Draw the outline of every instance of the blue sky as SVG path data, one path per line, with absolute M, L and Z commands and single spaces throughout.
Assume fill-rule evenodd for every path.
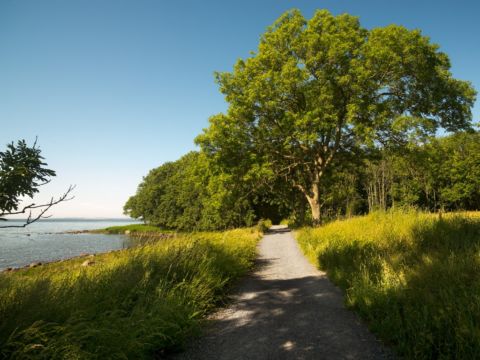
M 362 1 L 358 0 L 316 1 L 249 0 L 239 1 L 172 1 L 110 0 L 28 1 L 2 0 L 0 6 L 0 148 L 10 141 L 24 138 L 32 144 L 36 136 L 49 165 L 57 171 L 57 177 L 41 191 L 39 199 L 45 199 L 50 195 L 59 194 L 71 184 L 76 184 L 75 199 L 52 210 L 55 217 L 120 217 L 124 203 L 150 169 L 168 161 L 173 161 L 194 148 L 193 139 L 208 123 L 208 117 L 226 109 L 226 105 L 214 82 L 213 71 L 229 71 L 237 59 L 247 57 L 250 51 L 256 49 L 260 34 L 285 11 L 297 7 L 309 19 L 317 8 L 325 8 L 336 14 L 347 12 L 360 17 L 363 26 L 370 28 L 396 23 L 411 28 L 419 28 L 450 56 L 454 76 L 471 82 L 480 91 L 480 65 L 479 28 L 480 1 Z M 480 107 L 477 102 L 474 111 L 474 121 L 480 121 Z

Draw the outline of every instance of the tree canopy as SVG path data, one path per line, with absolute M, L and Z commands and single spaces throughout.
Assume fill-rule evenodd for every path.
M 346 14 L 335 16 L 325 10 L 318 10 L 311 20 L 306 20 L 297 9 L 283 15 L 263 34 L 257 51 L 251 57 L 237 62 L 232 72 L 216 73 L 216 79 L 229 105 L 227 113 L 210 117 L 210 125 L 196 140 L 204 152 L 221 164 L 226 172 L 242 171 L 245 177 L 253 177 L 257 174 L 270 174 L 302 192 L 310 205 L 314 222 L 320 222 L 320 211 L 324 201 L 322 182 L 329 171 L 336 171 L 333 167 L 335 157 L 353 155 L 368 148 L 382 147 L 392 143 L 402 146 L 413 139 L 420 140 L 433 135 L 440 127 L 450 132 L 471 128 L 471 110 L 476 94 L 470 83 L 452 78 L 448 56 L 418 30 L 411 30 L 395 25 L 369 30 L 362 28 L 357 17 Z
M 177 161 L 164 164 L 149 173 L 125 206 L 125 213 L 162 227 L 186 230 L 215 229 L 247 225 L 262 218 L 270 218 L 276 222 L 283 218 L 296 223 L 319 223 L 322 217 L 348 216 L 391 207 L 413 206 L 432 211 L 442 209 L 480 209 L 480 163 L 479 134 L 473 130 L 471 108 L 477 95 L 470 83 L 452 78 L 448 56 L 419 31 L 395 25 L 369 30 L 361 27 L 358 18 L 347 14 L 335 16 L 321 9 L 308 21 L 298 10 L 284 13 L 262 36 L 258 49 L 249 57 L 238 61 L 231 72 L 217 73 L 216 80 L 229 105 L 227 112 L 212 116 L 208 127 L 195 139 L 202 151 L 189 153 Z M 445 137 L 436 136 L 441 128 Z
M 190 230 L 208 230 L 221 229 L 244 226 L 249 226 L 261 218 L 272 218 L 278 221 L 287 216 L 292 211 L 295 200 L 291 195 L 276 188 L 275 194 L 270 187 L 254 186 L 246 179 L 240 179 L 221 170 L 202 152 L 190 152 L 174 162 L 168 162 L 150 171 L 140 184 L 135 195 L 129 198 L 124 207 L 125 214 L 144 221 L 167 229 Z
M 209 167 L 208 160 L 203 153 L 192 152 L 173 162 L 168 162 L 150 171 L 138 188 L 136 194 L 129 199 L 124 207 L 125 213 L 132 217 L 142 219 L 147 222 L 164 228 L 186 230 L 210 230 L 245 225 L 245 219 L 249 217 L 248 205 L 241 201 L 229 177 L 215 176 L 213 167 Z

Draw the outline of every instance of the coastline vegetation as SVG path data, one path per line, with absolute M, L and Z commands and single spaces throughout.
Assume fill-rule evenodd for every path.
M 170 230 L 166 230 L 156 226 L 144 224 L 131 224 L 129 225 L 113 226 L 102 229 L 93 230 L 88 232 L 96 233 L 113 234 L 126 234 L 124 233 L 133 234 L 156 234 L 154 233 L 163 234 L 170 234 L 174 232 Z
M 149 358 L 180 349 L 184 343 L 185 339 L 197 331 L 202 318 L 225 298 L 226 291 L 233 281 L 250 269 L 256 254 L 256 245 L 261 233 L 252 228 L 218 232 L 185 234 L 172 239 L 167 239 L 142 246 L 95 256 L 88 266 L 81 266 L 84 259 L 80 258 L 13 272 L 0 272 L 0 358 Z
M 303 228 L 296 232 L 297 239 L 307 257 L 321 269 L 326 271 L 328 277 L 345 291 L 347 305 L 357 311 L 375 333 L 387 343 L 394 346 L 398 353 L 406 358 L 437 358 L 441 359 L 456 358 L 471 359 L 480 357 L 480 280 L 478 276 L 480 269 L 480 212 L 436 214 L 430 214 L 411 211 L 374 212 L 366 216 L 331 223 L 319 228 Z

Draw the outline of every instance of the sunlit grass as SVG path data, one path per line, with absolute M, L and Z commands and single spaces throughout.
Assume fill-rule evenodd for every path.
M 246 272 L 251 266 L 256 254 L 256 246 L 260 233 L 253 229 L 244 229 L 217 233 L 198 233 L 155 242 L 142 246 L 91 257 L 95 264 L 83 267 L 84 258 L 49 264 L 35 268 L 0 274 L 0 358 L 63 358 L 67 359 L 100 358 L 150 358 L 181 347 L 186 338 L 197 331 L 199 322 L 224 297 L 226 289 L 231 282 Z
M 318 229 L 306 228 L 296 232 L 298 241 L 306 254 L 313 262 L 326 271 L 331 279 L 345 290 L 347 305 L 357 310 L 369 325 L 371 329 L 406 358 L 480 358 L 480 212 L 449 213 L 441 215 L 410 212 L 373 213 L 367 216 L 334 222 Z

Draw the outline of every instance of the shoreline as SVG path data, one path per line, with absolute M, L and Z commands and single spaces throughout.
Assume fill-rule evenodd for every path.
M 124 232 L 112 233 L 105 229 L 92 229 L 90 230 L 78 230 L 50 233 L 45 233 L 46 235 L 53 234 L 78 235 L 84 234 L 97 235 L 104 235 L 127 236 L 131 239 L 137 238 L 141 240 L 153 240 L 158 241 L 174 237 L 176 237 L 176 233 L 143 232 L 141 232 L 126 230 Z M 4 268 L 0 268 L 0 274 L 19 271 L 50 264 L 83 258 L 92 258 L 98 255 L 121 251 L 132 247 L 134 246 L 127 246 L 120 249 L 114 249 L 106 251 L 92 252 L 85 252 L 74 256 L 43 261 L 33 261 L 21 266 L 8 266 Z
M 58 259 L 49 261 L 43 261 L 33 262 L 29 264 L 23 266 L 17 267 L 8 267 L 0 270 L 0 274 L 16 272 L 21 270 L 25 270 L 38 267 L 72 260 L 76 260 L 82 258 L 93 258 L 99 255 L 122 251 L 126 250 L 127 248 L 122 249 L 112 250 L 109 251 L 94 253 L 84 253 L 75 256 L 62 259 Z

